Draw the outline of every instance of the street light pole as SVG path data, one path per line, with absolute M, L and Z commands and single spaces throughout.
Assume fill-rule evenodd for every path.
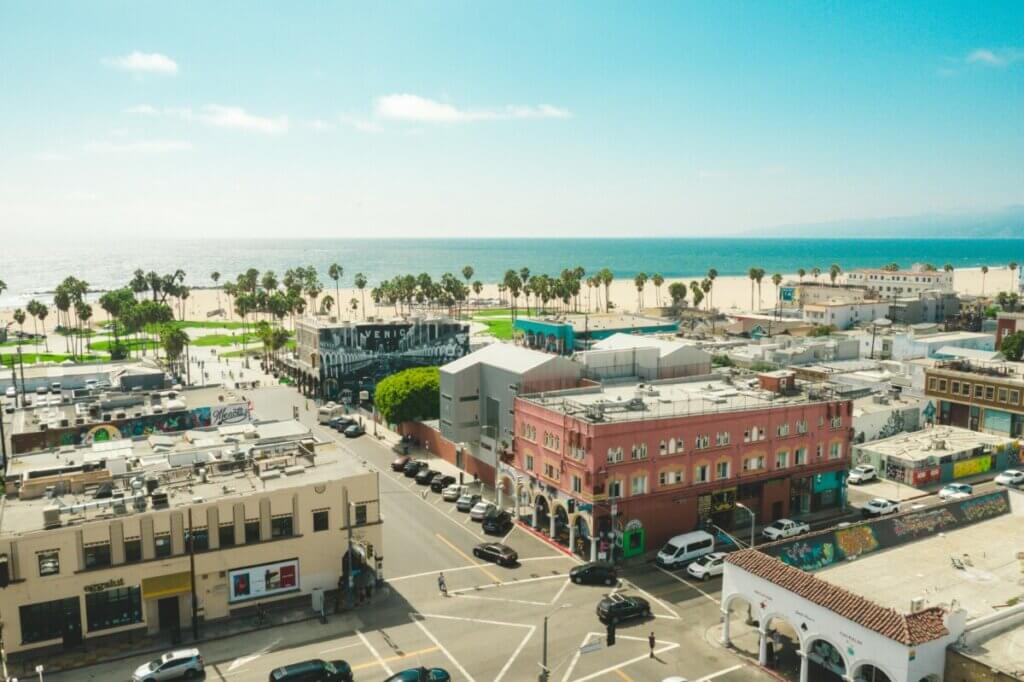
M 572 604 L 563 604 L 544 616 L 543 627 L 542 654 L 541 672 L 539 676 L 539 682 L 548 682 L 550 672 L 548 668 L 548 620 L 557 611 L 567 608 L 571 608 Z
M 750 542 L 749 547 L 752 548 L 754 547 L 755 535 L 755 515 L 753 511 L 746 506 L 741 503 L 737 502 L 736 506 L 744 510 L 749 513 L 751 518 L 750 537 Z

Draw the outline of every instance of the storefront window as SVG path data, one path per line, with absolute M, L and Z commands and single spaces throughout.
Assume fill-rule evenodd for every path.
M 97 543 L 84 546 L 85 570 L 111 566 L 110 543 Z
M 69 617 L 79 616 L 77 597 L 22 606 L 19 609 L 22 639 L 22 643 L 31 643 L 62 638 L 64 624 Z
M 293 534 L 293 520 L 291 515 L 280 515 L 272 518 L 271 523 L 271 535 L 273 538 L 288 537 Z
M 86 594 L 86 606 L 88 629 L 93 631 L 117 627 L 142 622 L 141 591 L 138 587 L 127 587 Z
M 125 561 L 127 563 L 132 563 L 141 561 L 142 557 L 141 548 L 141 539 L 137 538 L 126 539 L 124 543 Z
M 235 546 L 235 534 L 233 522 L 228 524 L 221 524 L 219 527 L 219 546 L 222 548 Z
M 155 557 L 160 558 L 171 556 L 171 541 L 169 533 L 155 535 Z

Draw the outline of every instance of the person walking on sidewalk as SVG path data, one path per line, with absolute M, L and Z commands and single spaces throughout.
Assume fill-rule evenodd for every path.
M 653 630 L 649 635 L 648 639 L 649 645 L 649 658 L 655 658 L 655 653 L 656 639 Z
M 438 577 L 438 586 L 442 596 L 447 597 L 448 595 L 445 577 L 444 576 L 442 571 Z

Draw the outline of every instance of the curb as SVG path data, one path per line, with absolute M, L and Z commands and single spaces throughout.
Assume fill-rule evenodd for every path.
M 575 558 L 575 554 L 538 530 L 533 528 L 517 518 L 515 522 L 518 527 L 520 527 L 568 556 Z

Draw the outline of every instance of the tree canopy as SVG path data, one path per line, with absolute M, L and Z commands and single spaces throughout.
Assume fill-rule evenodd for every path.
M 1016 361 L 1020 361 L 1024 351 L 1024 332 L 1014 332 L 1004 337 L 1000 345 L 1000 350 L 1007 360 Z
M 434 367 L 408 369 L 387 377 L 377 384 L 374 396 L 375 405 L 386 423 L 395 424 L 420 419 L 435 419 L 439 417 L 440 397 L 440 385 L 439 368 Z

